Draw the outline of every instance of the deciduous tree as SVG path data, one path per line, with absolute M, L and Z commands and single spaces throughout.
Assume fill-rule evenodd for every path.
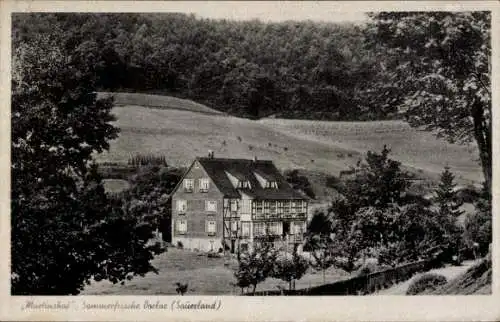
M 238 269 L 233 273 L 237 281 L 236 285 L 242 289 L 252 286 L 252 294 L 254 294 L 258 284 L 264 281 L 273 274 L 273 271 L 277 256 L 277 251 L 267 244 L 263 245 L 257 245 L 253 250 L 240 254 Z
M 372 22 L 367 31 L 370 46 L 384 53 L 390 59 L 385 76 L 378 87 L 383 94 L 388 83 L 405 94 L 396 103 L 405 114 L 410 125 L 424 128 L 435 133 L 451 142 L 465 143 L 476 141 L 487 189 L 491 189 L 492 158 L 491 139 L 491 16 L 489 12 L 473 11 L 475 12 L 384 12 L 371 14 Z M 395 96 L 385 95 L 386 101 L 392 101 Z
M 58 295 L 77 294 L 92 277 L 109 280 L 114 283 L 155 270 L 150 261 L 159 250 L 155 245 L 146 245 L 152 234 L 152 227 L 135 217 L 123 212 L 120 206 L 115 207 L 107 199 L 95 166 L 91 166 L 92 154 L 101 152 L 109 147 L 109 140 L 116 138 L 118 131 L 111 124 L 112 99 L 97 99 L 95 91 L 95 67 L 99 64 L 95 43 L 84 41 L 69 51 L 54 37 L 41 36 L 27 41 L 16 37 L 13 42 L 12 85 L 11 233 L 11 292 L 17 295 Z M 52 31 L 55 35 L 60 32 L 55 25 Z

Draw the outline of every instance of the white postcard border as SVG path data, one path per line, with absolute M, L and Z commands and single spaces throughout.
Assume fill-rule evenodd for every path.
M 10 171 L 10 13 L 22 11 L 111 12 L 157 12 L 180 11 L 191 6 L 204 5 L 210 10 L 217 10 L 218 6 L 230 6 L 235 2 L 198 2 L 94 1 L 0 1 L 1 24 L 0 81 L 0 129 L 0 170 L 2 174 L 0 188 L 0 238 L 2 242 L 0 268 L 0 320 L 89 320 L 130 321 L 142 320 L 175 321 L 282 321 L 294 320 L 321 321 L 358 321 L 362 320 L 393 321 L 440 321 L 500 320 L 499 256 L 500 242 L 498 235 L 500 221 L 498 217 L 498 194 L 500 190 L 500 173 L 493 170 L 493 225 L 494 229 L 493 248 L 493 295 L 475 296 L 425 296 L 415 297 L 395 296 L 333 297 L 245 297 L 223 296 L 99 296 L 19 297 L 10 295 L 10 222 L 9 207 Z M 360 11 L 430 11 L 440 10 L 461 11 L 492 10 L 493 72 L 492 82 L 493 104 L 493 169 L 497 169 L 500 164 L 495 156 L 500 153 L 496 138 L 499 134 L 498 104 L 500 100 L 499 61 L 500 38 L 499 31 L 500 14 L 498 1 L 435 1 L 431 2 L 419 1 L 402 2 L 354 1 L 350 2 L 274 2 L 279 6 L 317 6 L 319 10 L 326 5 L 339 12 Z M 84 309 L 85 302 L 117 305 L 113 303 L 127 304 L 133 301 L 142 307 L 134 310 L 94 309 Z M 178 310 L 175 303 L 199 303 L 211 303 L 215 301 L 221 306 L 218 310 L 204 309 Z M 69 304 L 69 308 L 51 310 L 26 308 L 30 301 Z M 170 308 L 144 309 L 144 302 L 164 304 Z M 247 2 L 248 6 L 264 5 L 259 2 Z

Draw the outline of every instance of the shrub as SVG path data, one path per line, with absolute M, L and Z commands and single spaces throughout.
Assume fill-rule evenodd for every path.
M 338 191 L 343 191 L 343 183 L 341 179 L 335 176 L 331 175 L 332 176 L 327 176 L 326 179 L 325 185 L 330 188 L 336 189 Z
M 464 225 L 465 225 L 464 238 L 466 244 L 473 249 L 475 253 L 475 257 L 478 255 L 483 256 L 488 253 L 489 246 L 492 240 L 492 226 L 491 195 L 489 191 L 483 191 L 481 196 L 476 200 L 475 205 L 477 211 L 473 214 L 469 214 L 466 218 Z
M 378 264 L 377 261 L 369 260 L 366 261 L 366 262 L 361 265 L 358 269 L 356 273 L 357 276 L 361 276 L 368 275 L 372 273 L 379 272 L 391 268 L 389 267 L 391 266 Z
M 137 154 L 134 156 L 130 156 L 128 160 L 128 165 L 134 166 L 155 165 L 163 166 L 167 166 L 166 157 L 162 155 L 146 154 Z
M 288 151 L 288 147 L 283 147 L 284 152 L 285 151 Z
M 177 241 L 177 247 L 181 249 L 183 249 L 183 247 L 184 247 L 182 242 L 181 241 Z
M 446 277 L 442 275 L 431 273 L 427 273 L 415 279 L 410 285 L 407 291 L 406 295 L 416 295 L 420 294 L 424 292 L 432 291 L 438 288 L 438 287 L 447 283 Z
M 293 169 L 295 170 L 289 170 L 285 172 L 285 177 L 287 182 L 290 183 L 295 190 L 299 190 L 303 191 L 306 195 L 312 199 L 315 199 L 316 197 L 315 193 L 307 177 L 303 175 L 300 175 L 297 169 Z
M 473 203 L 480 197 L 479 193 L 475 190 L 474 191 L 474 187 L 470 188 L 471 187 L 465 187 L 465 188 L 458 190 L 456 194 L 457 201 L 463 203 Z

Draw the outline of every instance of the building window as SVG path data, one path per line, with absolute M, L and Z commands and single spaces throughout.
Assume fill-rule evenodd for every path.
M 176 224 L 176 229 L 177 233 L 181 234 L 185 234 L 187 231 L 187 220 L 185 219 L 177 219 Z
M 283 204 L 283 213 L 285 214 L 289 214 L 290 212 L 290 202 L 288 201 L 284 201 Z
M 242 222 L 241 225 L 241 233 L 242 237 L 249 237 L 250 235 L 250 222 Z
M 277 212 L 278 214 L 282 214 L 283 212 L 284 205 L 283 201 L 278 201 L 277 204 Z
M 266 224 L 263 222 L 255 222 L 254 225 L 254 235 L 257 236 L 261 236 L 266 235 Z
M 271 235 L 281 235 L 282 233 L 282 223 L 280 222 L 270 222 L 268 226 L 268 233 Z
M 295 222 L 293 226 L 293 234 L 298 235 L 302 235 L 303 233 L 303 223 L 301 222 Z
M 255 209 L 255 213 L 258 214 L 262 214 L 263 209 L 263 205 L 262 201 L 254 201 Z
M 232 199 L 230 203 L 230 210 L 233 211 L 237 211 L 238 209 L 238 200 L 234 199 Z
M 307 211 L 307 203 L 306 201 L 302 201 L 301 209 L 301 213 L 306 213 Z
M 275 201 L 270 201 L 270 213 L 272 214 L 276 214 L 277 206 L 277 202 Z
M 241 181 L 241 179 L 238 183 L 237 188 L 244 189 L 251 189 L 251 185 L 249 181 Z
M 216 223 L 215 219 L 207 219 L 206 222 L 206 231 L 208 234 L 208 235 L 212 236 L 216 234 Z
M 242 208 L 241 212 L 244 214 L 249 214 L 251 213 L 253 209 L 251 208 L 253 207 L 252 204 L 253 204 L 251 200 L 247 199 L 244 199 L 240 202 L 242 202 Z
M 177 210 L 179 213 L 183 213 L 187 211 L 187 201 L 185 200 L 177 200 Z
M 208 192 L 209 188 L 209 179 L 207 178 L 201 178 L 203 179 L 199 179 L 199 191 L 202 192 Z
M 231 221 L 231 231 L 234 232 L 238 232 L 238 222 L 236 221 Z
M 208 201 L 205 201 L 205 211 L 214 212 L 218 211 L 217 210 L 217 201 L 210 200 L 206 200 Z
M 264 204 L 263 208 L 263 212 L 266 214 L 270 213 L 269 212 L 270 206 L 270 202 L 268 201 L 264 201 L 263 204 Z
M 277 182 L 275 181 L 267 181 L 266 184 L 266 188 L 271 189 L 277 189 L 278 187 Z
M 184 179 L 184 188 L 185 192 L 193 192 L 194 182 L 194 180 L 192 179 Z

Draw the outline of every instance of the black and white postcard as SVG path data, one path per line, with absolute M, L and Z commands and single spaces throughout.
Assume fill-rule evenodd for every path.
M 495 109 L 498 105 L 499 5 L 495 2 L 270 2 L 6 1 L 0 4 L 2 10 L 1 65 L 1 235 L 1 318 L 17 320 L 150 320 L 209 321 L 306 320 L 310 321 L 357 320 L 499 320 L 497 270 L 498 238 L 494 239 L 498 176 L 495 170 Z

